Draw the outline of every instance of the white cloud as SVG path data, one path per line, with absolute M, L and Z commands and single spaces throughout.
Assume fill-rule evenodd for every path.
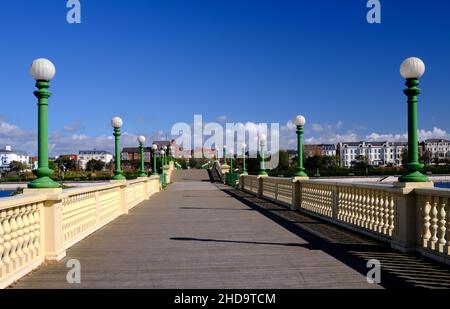
M 320 132 L 324 131 L 324 129 L 322 125 L 315 123 L 314 122 L 311 126 L 312 130 L 316 132 Z
M 217 120 L 219 122 L 224 122 L 228 120 L 228 117 L 226 115 L 222 115 L 218 117 Z
M 407 136 L 406 132 L 400 133 L 387 133 L 373 132 L 369 134 L 360 133 L 366 129 L 354 129 L 346 131 L 342 130 L 343 123 L 340 121 L 335 124 L 314 124 L 309 127 L 305 126 L 304 141 L 306 144 L 329 143 L 335 144 L 340 142 L 349 141 L 371 140 L 372 141 L 407 141 Z M 86 150 L 95 148 L 110 151 L 114 151 L 114 139 L 112 135 L 102 135 L 94 136 L 87 134 L 83 134 L 76 132 L 70 132 L 72 127 L 65 126 L 63 129 L 49 134 L 49 151 L 51 156 L 67 153 L 77 153 L 81 150 Z M 5 118 L 0 118 L 0 147 L 2 148 L 6 145 L 11 145 L 13 149 L 22 150 L 34 155 L 37 151 L 37 136 L 36 132 L 25 130 L 13 124 L 7 122 Z M 281 125 L 278 137 L 280 142 L 280 149 L 295 149 L 297 143 L 296 126 L 292 121 L 288 121 L 285 125 Z M 430 130 L 423 129 L 419 130 L 419 140 L 434 138 L 450 139 L 450 135 L 446 130 L 435 127 Z M 248 137 L 253 138 L 247 142 L 257 142 L 259 129 L 259 124 L 251 122 L 243 124 L 237 124 L 237 128 L 245 128 Z M 136 138 L 139 134 L 127 132 L 123 132 L 122 137 L 122 147 L 137 146 Z M 148 146 L 152 140 L 164 140 L 173 136 L 163 131 L 159 130 L 145 136 L 148 141 Z M 80 124 L 78 127 L 83 128 Z
M 354 127 L 350 130 L 342 132 L 343 122 L 339 121 L 335 124 L 325 124 L 315 123 L 305 127 L 304 136 L 304 144 L 318 144 L 325 143 L 336 144 L 340 142 L 352 142 L 364 140 L 369 141 L 407 141 L 407 133 L 385 133 L 373 132 L 369 134 L 364 134 L 360 131 L 366 131 L 365 127 Z M 295 125 L 289 120 L 285 125 L 280 128 L 280 149 L 295 149 L 297 142 L 295 129 Z M 450 133 L 440 128 L 435 127 L 431 130 L 422 129 L 418 131 L 420 141 L 427 139 L 434 138 L 450 139 Z

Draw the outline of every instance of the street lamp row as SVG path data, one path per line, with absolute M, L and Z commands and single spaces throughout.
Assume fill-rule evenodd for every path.
M 48 99 L 51 95 L 50 89 L 50 81 L 54 78 L 56 71 L 54 64 L 46 59 L 40 58 L 33 61 L 30 68 L 30 74 L 36 82 L 37 89 L 34 93 L 38 100 L 38 168 L 32 172 L 38 177 L 28 184 L 29 188 L 57 188 L 61 185 L 50 178 L 54 171 L 49 168 L 48 153 Z M 424 165 L 419 162 L 418 139 L 418 96 L 421 91 L 419 87 L 419 80 L 425 72 L 425 65 L 421 59 L 415 57 L 411 57 L 403 61 L 400 67 L 400 74 L 406 81 L 407 88 L 404 92 L 408 99 L 408 161 L 405 167 L 407 171 L 403 176 L 399 177 L 399 182 L 427 182 L 428 178 L 420 172 Z M 118 180 L 125 179 L 121 169 L 120 144 L 121 129 L 123 122 L 121 118 L 115 116 L 110 123 L 114 129 L 116 162 L 113 179 Z M 307 175 L 304 171 L 302 156 L 303 152 L 302 140 L 303 128 L 306 122 L 305 118 L 300 115 L 293 120 L 297 128 L 298 146 L 297 171 L 295 177 L 306 177 Z M 261 158 L 259 175 L 266 176 L 264 150 L 266 139 L 265 134 L 260 134 L 260 154 Z M 144 167 L 144 150 L 145 136 L 138 136 L 141 157 L 140 168 L 140 176 L 147 176 Z M 157 175 L 156 170 L 156 155 L 157 145 L 152 145 L 153 155 L 153 175 Z M 167 147 L 165 145 L 161 153 L 163 167 L 166 162 Z M 245 158 L 245 145 L 243 151 L 243 166 L 242 173 L 246 173 Z M 227 164 L 226 153 L 227 149 L 224 145 L 224 165 Z

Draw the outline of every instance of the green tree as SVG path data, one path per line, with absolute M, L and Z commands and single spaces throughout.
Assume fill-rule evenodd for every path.
M 73 160 L 69 158 L 59 158 L 55 160 L 55 163 L 59 170 L 59 166 L 64 165 L 66 169 L 66 171 L 73 171 L 77 170 L 77 164 L 76 160 Z
M 281 150 L 279 152 L 279 164 L 278 168 L 281 170 L 288 170 L 290 166 L 289 157 L 289 156 L 288 152 Z
M 91 160 L 87 162 L 86 169 L 86 170 L 93 171 L 102 171 L 105 167 L 106 163 L 100 160 L 91 159 Z
M 19 182 L 21 180 L 21 176 L 24 170 L 29 169 L 29 168 L 28 164 L 17 161 L 11 161 L 9 167 L 11 172 L 12 172 L 16 173 L 19 178 Z

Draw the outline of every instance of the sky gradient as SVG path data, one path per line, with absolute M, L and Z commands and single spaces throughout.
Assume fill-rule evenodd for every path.
M 2 69 L 3 101 L 0 113 L 0 148 L 7 144 L 32 153 L 36 151 L 37 106 L 33 95 L 34 84 L 28 72 L 31 60 L 43 56 L 54 62 L 57 72 L 52 84 L 49 111 L 50 151 L 51 155 L 95 148 L 112 149 L 110 118 L 118 114 L 124 119 L 125 145 L 134 144 L 135 136 L 142 133 L 150 139 L 164 137 L 176 122 L 192 123 L 194 114 L 202 114 L 204 121 L 257 122 L 280 122 L 282 147 L 292 148 L 294 131 L 289 120 L 299 113 L 307 117 L 306 142 L 333 142 L 363 139 L 404 139 L 407 125 L 404 82 L 399 74 L 400 62 L 413 55 L 422 58 L 426 65 L 426 71 L 421 81 L 422 94 L 419 99 L 419 126 L 422 138 L 431 137 L 449 138 L 450 99 L 446 91 L 450 84 L 450 2 L 438 0 L 382 0 L 382 24 L 367 24 L 366 0 L 289 1 L 285 0 L 138 0 L 82 1 L 82 24 L 70 25 L 66 20 L 66 0 L 27 0 L 3 2 L 0 23 L 2 35 L 1 63 Z

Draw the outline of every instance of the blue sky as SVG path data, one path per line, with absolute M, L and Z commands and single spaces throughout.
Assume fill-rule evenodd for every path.
M 300 112 L 307 117 L 306 139 L 310 142 L 331 142 L 354 139 L 403 139 L 406 131 L 406 99 L 402 92 L 405 84 L 399 74 L 399 65 L 405 57 L 414 56 L 422 58 L 428 68 L 421 82 L 419 125 L 422 137 L 449 137 L 450 98 L 445 93 L 450 84 L 450 18 L 450 2 L 438 0 L 382 0 L 382 23 L 374 25 L 366 22 L 366 0 L 277 1 L 261 0 L 112 0 L 94 1 L 82 0 L 82 24 L 70 25 L 66 20 L 66 0 L 2 1 L 0 24 L 2 35 L 1 57 L 3 94 L 0 116 L 0 147 L 7 143 L 31 152 L 35 152 L 36 101 L 33 96 L 34 84 L 28 72 L 31 61 L 41 56 L 55 62 L 57 74 L 52 83 L 53 96 L 50 100 L 50 145 L 52 154 L 96 147 L 111 147 L 109 119 L 117 114 L 124 118 L 125 144 L 132 144 L 136 134 L 144 134 L 151 138 L 169 131 L 175 122 L 193 122 L 193 114 L 202 114 L 205 121 L 227 120 L 233 122 L 279 122 L 282 127 L 282 145 L 291 146 L 293 131 L 288 121 Z

